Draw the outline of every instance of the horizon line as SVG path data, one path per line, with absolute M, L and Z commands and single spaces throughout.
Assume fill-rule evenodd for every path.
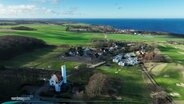
M 23 20 L 28 20 L 33 19 L 31 20 L 45 19 L 184 19 L 184 18 L 46 18 L 42 17 L 44 18 L 0 18 L 0 20 L 20 20 L 25 19 Z

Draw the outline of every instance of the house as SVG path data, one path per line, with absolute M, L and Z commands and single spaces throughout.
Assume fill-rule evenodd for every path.
M 58 79 L 60 79 L 55 75 L 57 74 L 53 74 L 51 77 L 51 79 L 49 81 L 50 86 L 52 86 L 56 85 L 59 81 Z
M 83 52 L 84 56 L 88 56 L 87 57 L 91 55 L 92 54 L 92 50 L 89 48 L 83 48 Z
M 61 89 L 62 85 L 66 84 L 67 82 L 66 70 L 66 66 L 64 64 L 61 68 L 61 73 L 58 74 L 58 73 L 52 75 L 49 81 L 49 85 L 53 87 L 54 87 L 56 92 L 61 92 Z
M 120 54 L 114 57 L 112 61 L 115 63 L 116 63 L 120 66 L 124 66 L 128 65 L 132 66 L 138 64 L 138 59 L 135 54 L 136 53 L 125 53 L 127 54 L 122 55 L 124 54 Z
M 126 53 L 124 56 L 125 58 L 136 57 L 136 54 L 132 52 L 130 53 Z
M 130 58 L 126 59 L 126 64 L 129 65 L 133 66 L 134 65 L 138 64 L 138 60 L 137 57 L 128 57 Z
M 118 55 L 113 58 L 113 62 L 117 63 L 120 62 L 123 56 L 124 55 L 120 54 Z
M 123 61 L 121 61 L 117 64 L 120 66 L 125 66 L 125 62 Z
M 110 52 L 114 50 L 115 48 L 114 47 L 110 47 L 109 50 Z

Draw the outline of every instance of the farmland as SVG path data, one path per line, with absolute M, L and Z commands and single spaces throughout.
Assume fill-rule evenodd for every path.
M 171 96 L 173 96 L 176 101 L 177 104 L 182 104 L 183 102 L 183 95 L 184 91 L 182 86 L 179 85 L 183 83 L 184 75 L 183 77 L 184 65 L 183 67 L 184 63 L 184 57 L 182 53 L 184 52 L 181 47 L 183 47 L 183 45 L 168 45 L 168 44 L 163 46 L 163 44 L 162 43 L 159 47 L 161 51 L 161 53 L 165 55 L 170 58 L 170 62 L 166 63 L 147 63 L 147 67 L 151 68 L 150 69 L 150 72 L 153 76 L 159 85 L 163 87 Z M 148 66 L 151 65 L 153 66 Z
M 147 34 L 143 35 L 121 34 L 107 34 L 107 37 L 105 39 L 103 33 L 87 33 L 70 32 L 66 31 L 66 25 L 44 24 L 26 24 L 17 26 L 25 26 L 36 29 L 32 31 L 20 30 L 14 30 L 10 29 L 15 26 L 0 26 L 0 36 L 11 35 L 16 35 L 23 36 L 32 37 L 43 40 L 50 45 L 54 45 L 55 47 L 44 48 L 42 49 L 37 49 L 32 52 L 29 52 L 15 57 L 11 59 L 5 61 L 1 61 L 1 64 L 9 67 L 24 68 L 32 68 L 48 70 L 59 70 L 61 64 L 66 64 L 68 71 L 72 71 L 75 66 L 83 64 L 82 62 L 70 61 L 61 60 L 60 57 L 69 47 L 80 46 L 93 47 L 92 40 L 104 40 L 102 39 L 110 40 L 132 42 L 142 42 L 156 45 L 160 51 L 160 53 L 168 57 L 169 57 L 170 61 L 165 63 L 161 63 L 162 65 L 154 68 L 150 72 L 153 76 L 159 85 L 170 94 L 175 92 L 180 94 L 180 96 L 174 98 L 175 100 L 180 101 L 184 100 L 184 92 L 183 88 L 175 85 L 179 83 L 183 83 L 184 79 L 184 75 L 182 74 L 184 70 L 184 55 L 183 45 L 176 45 L 166 43 L 171 40 L 176 41 L 184 41 L 184 39 L 172 36 L 166 35 L 151 35 Z M 117 78 L 122 81 L 122 85 L 118 89 L 119 93 L 117 94 L 122 97 L 125 102 L 131 101 L 135 101 L 135 104 L 139 103 L 138 101 L 144 104 L 147 104 L 151 102 L 151 100 L 149 88 L 147 88 L 142 77 L 141 66 L 125 67 L 120 67 L 116 65 L 111 66 L 100 66 L 97 71 L 105 74 L 113 78 Z M 157 65 L 159 63 L 152 63 Z
M 150 102 L 150 96 L 148 96 L 150 92 L 146 86 L 146 85 L 142 79 L 142 75 L 141 77 L 142 72 L 141 71 L 140 72 L 141 68 L 137 66 L 133 67 L 126 67 L 122 68 L 122 67 L 117 67 L 115 64 L 114 66 L 110 67 L 105 66 L 99 67 L 100 71 L 120 81 L 122 81 L 122 85 L 119 85 L 122 86 L 118 88 L 119 95 L 124 97 L 127 101 L 131 101 L 140 102 L 140 101 L 145 103 L 146 104 Z M 114 85 L 114 86 L 119 87 L 115 85 Z M 118 68 L 118 70 L 116 69 Z M 116 72 L 118 71 L 118 73 Z M 135 83 L 132 83 L 133 82 Z M 124 90 L 125 89 L 127 90 Z
M 57 45 L 67 44 L 72 45 L 82 45 L 80 44 L 90 45 L 91 40 L 96 39 L 104 39 L 104 34 L 102 33 L 80 33 L 80 34 L 76 32 L 69 32 L 65 31 L 66 27 L 67 26 L 54 25 L 48 24 L 50 25 L 36 24 L 29 24 L 23 26 L 29 26 L 29 27 L 37 29 L 38 30 L 33 31 L 13 30 L 9 29 L 12 27 L 10 26 L 1 26 L 0 29 L 0 36 L 8 34 L 15 35 L 20 35 L 33 37 L 41 39 L 45 41 L 50 44 Z M 129 41 L 154 42 L 165 42 L 170 40 L 183 41 L 183 40 L 184 39 L 171 36 L 163 35 L 139 35 L 121 34 L 108 34 L 107 39 L 111 40 Z

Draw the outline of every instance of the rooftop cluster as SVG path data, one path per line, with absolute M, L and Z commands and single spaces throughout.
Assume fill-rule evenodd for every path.
M 127 34 L 140 35 L 151 34 L 149 35 L 155 34 L 159 35 L 160 34 L 168 34 L 170 33 L 162 32 L 157 32 L 145 31 L 141 30 L 127 29 L 117 29 L 110 26 L 93 25 L 72 25 L 68 24 L 66 30 L 66 31 L 77 32 L 90 32 L 103 33 L 107 33 L 122 34 Z
M 65 56 L 72 57 L 77 57 L 75 56 L 84 57 L 88 57 L 92 59 L 97 59 L 101 61 L 111 61 L 115 63 L 116 63 L 121 66 L 132 66 L 138 64 L 140 61 L 142 57 L 143 59 L 145 55 L 148 50 L 151 50 L 151 46 L 150 48 L 149 45 L 143 44 L 139 44 L 128 42 L 130 43 L 122 42 L 111 42 L 103 43 L 104 42 L 100 43 L 94 48 L 81 47 L 71 48 L 65 53 Z
M 112 61 L 116 63 L 118 63 L 118 65 L 123 66 L 129 65 L 127 66 L 132 65 L 132 66 L 138 64 L 139 63 L 138 58 L 135 53 L 127 53 L 125 54 L 120 54 L 115 56 Z

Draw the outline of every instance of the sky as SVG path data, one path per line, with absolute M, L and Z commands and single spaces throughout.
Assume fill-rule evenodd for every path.
M 184 18 L 184 0 L 0 0 L 0 18 Z

